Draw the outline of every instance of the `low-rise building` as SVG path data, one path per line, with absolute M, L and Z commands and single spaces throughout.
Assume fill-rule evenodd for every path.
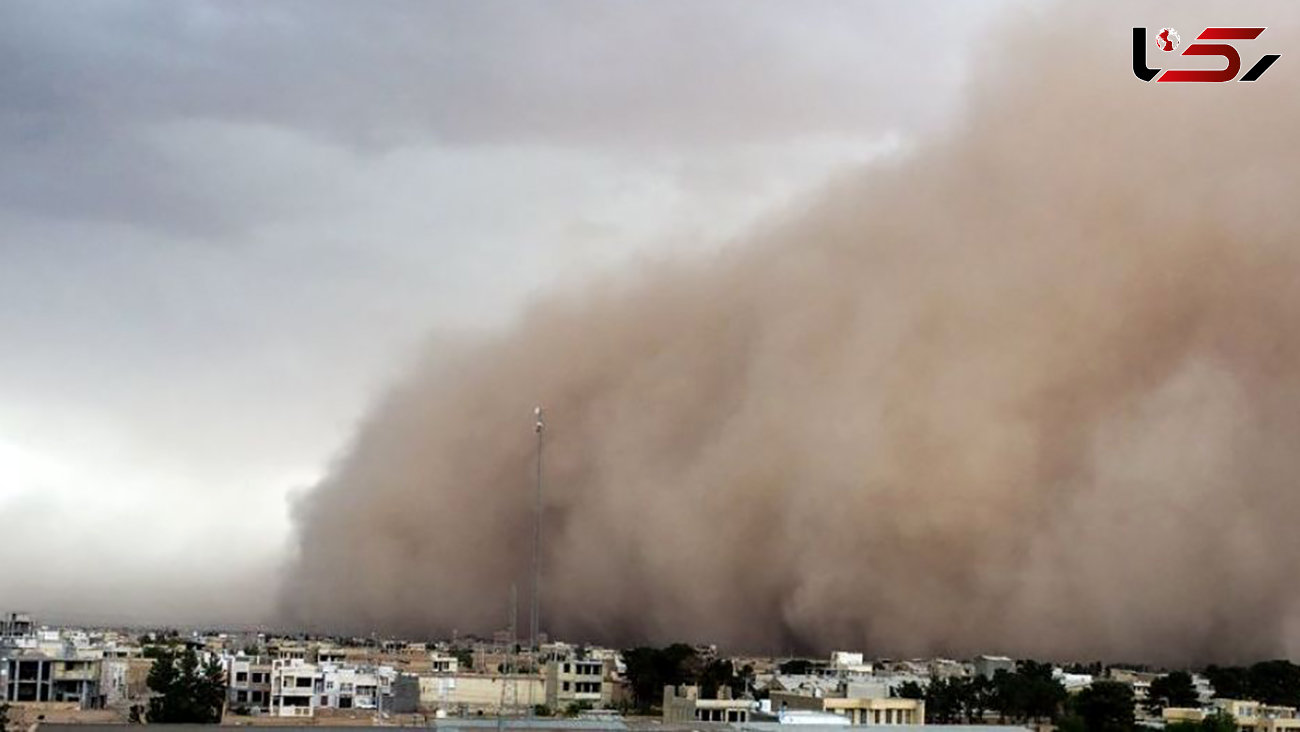
M 771 711 L 778 714 L 789 711 L 805 711 L 828 712 L 846 717 L 851 725 L 919 725 L 925 723 L 925 705 L 923 700 L 898 698 L 874 698 L 839 696 L 822 696 L 782 691 L 775 691 L 770 694 Z
M 516 705 L 539 704 L 545 699 L 545 685 L 542 676 L 530 674 L 459 674 L 424 675 L 419 677 L 419 704 L 422 709 L 432 712 L 441 712 L 454 716 L 465 716 L 479 713 L 494 714 L 499 710 L 503 699 L 514 698 Z M 513 685 L 512 693 L 508 695 L 503 687 L 508 684 Z
M 1167 724 L 1175 722 L 1200 722 L 1212 714 L 1226 714 L 1232 717 L 1240 732 L 1290 732 L 1300 729 L 1300 715 L 1294 707 L 1266 705 L 1256 701 L 1215 698 L 1209 707 L 1189 708 L 1169 707 L 1162 710 L 1161 719 Z
M 19 702 L 50 702 L 73 703 L 84 709 L 102 708 L 104 701 L 100 691 L 101 671 L 100 660 L 29 653 L 20 653 L 0 659 L 0 664 L 3 668 L 0 678 L 4 680 L 4 689 L 0 693 L 0 701 Z
M 756 701 L 748 699 L 731 699 L 730 688 L 725 686 L 719 688 L 718 698 L 700 698 L 698 686 L 686 685 L 678 687 L 669 685 L 664 687 L 662 711 L 664 723 L 718 722 L 731 723 L 747 723 L 760 706 Z
M 555 710 L 562 710 L 574 705 L 596 708 L 608 706 L 612 702 L 613 680 L 607 672 L 607 662 L 589 660 L 557 659 L 547 662 L 545 674 L 546 705 Z
M 459 659 L 454 655 L 435 651 L 430 654 L 430 671 L 435 674 L 455 674 L 459 672 Z

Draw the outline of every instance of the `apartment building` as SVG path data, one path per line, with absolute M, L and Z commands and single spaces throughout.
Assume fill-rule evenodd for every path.
M 278 658 L 272 661 L 271 676 L 271 690 L 270 713 L 276 716 L 289 717 L 313 717 L 320 696 L 324 691 L 324 678 L 317 666 L 296 658 Z
M 272 705 L 272 665 L 270 661 L 253 657 L 239 656 L 223 658 L 228 686 L 228 705 L 233 710 L 240 710 L 255 714 L 269 713 Z
M 55 657 L 23 653 L 0 659 L 0 678 L 4 683 L 3 692 L 0 692 L 0 700 L 12 702 L 51 702 L 76 703 L 84 710 L 103 706 L 100 684 L 102 671 L 99 660 L 70 657 Z
M 607 671 L 608 665 L 605 661 L 566 659 L 555 659 L 547 662 L 545 674 L 546 705 L 555 710 L 565 709 L 572 705 L 600 708 L 608 706 L 612 701 L 614 684 Z
M 282 660 L 278 659 L 270 663 L 269 699 L 268 714 L 281 717 L 312 717 L 321 709 L 349 710 L 356 709 L 384 712 L 405 711 L 394 708 L 394 685 L 399 675 L 390 667 L 358 667 L 308 663 L 297 659 Z M 413 710 L 419 695 L 418 686 L 412 677 L 410 685 L 408 706 Z

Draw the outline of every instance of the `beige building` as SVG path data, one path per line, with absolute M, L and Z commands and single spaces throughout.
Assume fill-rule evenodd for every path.
M 263 662 L 256 658 L 240 656 L 227 659 L 227 668 L 228 704 L 231 709 L 265 712 L 270 710 L 272 693 L 272 665 L 269 661 Z
M 557 659 L 547 662 L 545 674 L 545 704 L 553 710 L 563 710 L 572 705 L 587 706 L 594 708 L 606 708 L 612 703 L 613 691 L 613 681 L 608 671 L 608 664 L 602 661 L 590 660 Z
M 676 687 L 670 685 L 664 687 L 663 708 L 663 722 L 668 723 L 711 722 L 742 723 L 750 721 L 751 715 L 758 709 L 758 703 L 752 700 L 731 698 L 729 687 L 723 686 L 719 688 L 719 697 L 711 699 L 699 697 L 699 688 L 693 685 Z
M 787 711 L 810 711 L 829 712 L 847 717 L 852 725 L 920 725 L 925 723 L 925 706 L 923 700 L 896 698 L 874 698 L 808 695 L 784 691 L 773 691 L 770 696 L 772 713 Z
M 542 704 L 545 697 L 543 678 L 535 675 L 517 675 L 513 676 L 469 674 L 440 674 L 419 677 L 419 704 L 422 709 L 432 712 L 441 710 L 452 716 L 471 715 L 481 711 L 485 713 L 496 713 L 500 707 L 507 680 L 513 683 L 517 707 L 523 708 L 530 704 Z
M 1229 699 L 1213 699 L 1213 709 L 1209 710 L 1200 708 L 1165 708 L 1162 712 L 1162 718 L 1166 723 L 1177 722 L 1200 722 L 1210 714 L 1218 712 L 1226 713 L 1232 716 L 1240 732 L 1267 732 L 1300 730 L 1300 719 L 1295 708 L 1291 707 L 1266 705 L 1256 701 Z

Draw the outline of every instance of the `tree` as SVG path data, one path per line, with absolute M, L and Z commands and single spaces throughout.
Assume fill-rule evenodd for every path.
M 1073 706 L 1075 712 L 1082 720 L 1088 732 L 1127 732 L 1134 727 L 1134 695 L 1132 690 L 1127 684 L 1113 681 L 1098 681 L 1076 695 Z
M 898 698 L 906 699 L 921 700 L 926 698 L 926 689 L 915 681 L 905 681 L 897 687 L 891 690 L 891 695 Z
M 1175 671 L 1155 679 L 1151 683 L 1148 695 L 1148 706 L 1153 710 L 1157 710 L 1167 707 L 1193 707 L 1198 705 L 1199 697 L 1190 674 L 1184 671 Z
M 149 700 L 148 721 L 152 723 L 203 723 L 214 724 L 220 722 L 225 699 L 226 687 L 223 669 L 215 659 L 201 665 L 198 656 L 192 648 L 181 651 L 165 650 L 155 659 L 148 676 L 147 683 L 154 696 Z
M 986 710 L 990 707 L 993 688 L 990 680 L 983 676 L 976 676 L 965 681 L 962 688 L 963 694 L 963 703 L 965 718 L 968 723 L 983 723 Z
M 628 682 L 638 709 L 647 712 L 661 704 L 664 686 L 698 682 L 704 666 L 694 648 L 685 644 L 677 643 L 664 648 L 640 647 L 625 651 L 623 655 Z
M 0 700 L 0 732 L 4 732 L 7 728 L 8 724 L 8 716 L 10 709 L 10 705 L 6 702 Z
M 705 698 L 716 698 L 721 687 L 726 687 L 730 690 L 733 697 L 738 697 L 743 693 L 745 684 L 744 679 L 737 675 L 731 660 L 713 659 L 706 664 L 700 673 L 698 681 L 701 696 Z
M 927 688 L 925 694 L 927 722 L 940 724 L 951 724 L 958 721 L 963 713 L 964 682 L 960 679 L 934 679 Z
M 778 665 L 778 670 L 780 674 L 789 675 L 801 675 L 808 674 L 814 666 L 814 662 L 806 659 L 790 659 L 783 662 Z
M 1300 705 L 1300 667 L 1285 660 L 1274 660 L 1256 663 L 1249 668 L 1246 675 L 1248 689 L 1247 698 L 1262 702 L 1266 704 L 1296 707 Z
M 1217 697 L 1233 699 L 1244 699 L 1250 697 L 1247 669 L 1240 667 L 1222 667 L 1211 665 L 1205 669 L 1205 675 L 1213 687 Z
M 1219 711 L 1200 721 L 1184 721 L 1174 722 L 1166 725 L 1165 732 L 1237 732 L 1238 727 L 1234 718 L 1225 712 Z
M 1064 686 L 1052 676 L 1052 666 L 1025 660 L 1014 673 L 999 669 L 992 679 L 990 689 L 986 696 L 988 706 L 997 711 L 1002 719 L 1010 719 L 1021 722 L 1045 719 L 1055 721 L 1067 696 Z

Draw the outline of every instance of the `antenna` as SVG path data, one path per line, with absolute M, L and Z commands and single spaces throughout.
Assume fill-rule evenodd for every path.
M 506 651 L 503 667 L 501 697 L 498 709 L 498 732 L 504 729 L 504 716 L 508 713 L 513 713 L 518 703 L 516 654 L 517 636 L 517 585 L 512 584 L 511 588 L 508 621 L 508 635 Z
M 529 652 L 533 660 L 534 672 L 540 669 L 540 592 L 541 578 L 540 555 L 542 508 L 542 466 L 544 426 L 543 408 L 537 405 L 534 409 L 536 441 L 536 463 L 534 517 L 534 530 L 532 552 L 532 574 Z M 530 679 L 529 688 L 529 716 L 533 714 L 535 710 L 532 697 L 533 685 Z

